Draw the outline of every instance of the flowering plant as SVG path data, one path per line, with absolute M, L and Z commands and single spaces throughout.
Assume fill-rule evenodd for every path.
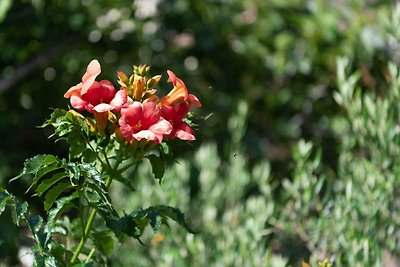
M 69 157 L 65 159 L 52 155 L 38 155 L 25 161 L 23 172 L 14 179 L 27 175 L 34 176 L 27 192 L 33 190 L 38 197 L 44 197 L 44 209 L 47 215 L 45 220 L 39 216 L 32 216 L 28 210 L 28 204 L 18 202 L 14 196 L 5 190 L 0 192 L 0 214 L 4 211 L 6 204 L 15 205 L 14 219 L 16 224 L 24 223 L 28 226 L 35 241 L 33 253 L 36 266 L 86 266 L 98 261 L 112 250 L 115 238 L 122 241 L 127 237 L 140 238 L 148 224 L 156 231 L 170 219 L 177 222 L 191 232 L 181 212 L 176 208 L 164 205 L 158 205 L 121 215 L 116 211 L 108 194 L 112 181 L 117 180 L 133 190 L 133 181 L 123 174 L 144 159 L 149 159 L 155 176 L 161 183 L 166 163 L 172 158 L 168 140 L 177 139 L 188 141 L 195 140 L 195 135 L 188 117 L 189 111 L 192 107 L 200 107 L 201 103 L 195 95 L 189 94 L 184 82 L 175 75 L 172 71 L 168 71 L 168 81 L 174 86 L 166 96 L 158 97 L 156 88 L 161 78 L 161 74 L 147 79 L 150 66 L 142 65 L 133 67 L 133 73 L 128 77 L 124 72 L 118 72 L 118 82 L 120 89 L 116 90 L 112 82 L 106 80 L 96 81 L 97 76 L 101 74 L 101 66 L 97 60 L 93 60 L 89 64 L 81 82 L 71 87 L 63 96 L 69 99 L 73 110 L 56 109 L 42 127 L 53 126 L 55 130 L 53 136 L 69 144 Z M 79 216 L 70 218 L 63 215 L 73 209 L 77 210 Z

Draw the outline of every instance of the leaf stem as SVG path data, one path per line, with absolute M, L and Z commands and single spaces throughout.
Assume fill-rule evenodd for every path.
M 83 248 L 86 242 L 89 235 L 90 230 L 95 218 L 97 213 L 97 209 L 95 207 L 91 212 L 90 214 L 84 230 L 83 235 L 77 247 L 74 252 L 73 256 L 71 259 L 70 263 L 71 265 L 74 264 Z M 105 184 L 106 188 L 108 189 L 112 181 L 112 177 L 110 176 L 108 176 L 106 181 Z M 92 255 L 89 254 L 90 258 Z
M 88 263 L 91 258 L 93 255 L 95 251 L 95 247 L 94 249 L 93 247 L 89 254 L 85 262 L 86 263 Z

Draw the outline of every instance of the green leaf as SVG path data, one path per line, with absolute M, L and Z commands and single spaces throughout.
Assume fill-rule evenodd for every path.
M 48 211 L 51 207 L 59 195 L 66 190 L 74 186 L 69 182 L 61 182 L 59 183 L 49 190 L 45 197 L 45 201 L 44 206 L 45 211 Z
M 49 239 L 48 234 L 44 233 L 44 232 L 42 228 L 43 224 L 43 220 L 42 217 L 38 216 L 39 215 L 31 217 L 29 213 L 26 213 L 25 218 L 25 219 L 30 230 L 33 236 L 37 246 L 39 247 L 39 250 L 43 251 L 46 246 L 47 242 Z
M 13 195 L 4 190 L 5 191 L 0 192 L 0 215 L 3 213 L 7 204 L 14 204 L 15 208 L 15 217 L 13 217 L 14 223 L 18 226 L 19 226 L 20 220 L 24 218 L 27 212 L 28 206 L 29 205 L 25 202 L 21 204 L 19 201 L 17 201 Z
M 99 209 L 100 214 L 102 215 L 106 222 L 106 226 L 115 233 L 116 236 L 120 238 L 125 234 L 125 235 L 139 239 L 147 225 L 151 224 L 150 225 L 155 233 L 159 229 L 162 224 L 168 225 L 167 218 L 171 219 L 175 221 L 185 228 L 189 233 L 195 233 L 189 226 L 186 221 L 183 213 L 179 209 L 163 205 L 158 205 L 126 215 L 120 218 L 117 215 L 109 213 L 106 211 Z
M 156 179 L 158 179 L 160 183 L 165 172 L 165 162 L 159 157 L 153 154 L 151 154 L 146 156 L 149 160 L 151 164 L 152 168 L 152 171 Z
M 0 1 L 0 23 L 4 20 L 6 16 L 12 5 L 12 1 L 10 0 L 4 0 Z
M 44 166 L 58 162 L 58 160 L 55 156 L 51 155 L 41 154 L 26 160 L 24 164 L 24 168 L 21 174 L 16 177 L 14 177 L 11 181 L 15 180 L 26 174 L 35 174 Z
M 75 207 L 75 203 L 72 203 L 73 200 L 78 198 L 80 193 L 76 192 L 75 191 L 72 195 L 61 198 L 54 203 L 56 203 L 56 207 L 50 210 L 48 214 L 48 221 L 46 227 L 48 233 L 51 233 L 58 219 L 65 210 Z
M 57 141 L 62 140 L 66 141 L 69 145 L 69 155 L 70 159 L 80 158 L 85 152 L 85 157 L 89 157 L 93 160 L 93 154 L 87 152 L 87 143 L 91 134 L 90 127 L 85 119 L 81 116 L 75 115 L 71 112 L 61 109 L 55 109 L 51 115 L 50 119 L 45 122 L 41 127 L 52 126 L 55 128 L 53 136 L 57 136 Z
M 82 153 L 82 157 L 84 162 L 89 162 L 87 163 L 95 162 L 96 158 L 96 153 L 91 150 L 86 148 Z
M 54 174 L 51 178 L 46 179 L 40 184 L 36 190 L 36 193 L 40 196 L 52 186 L 59 181 L 67 177 L 67 174 L 64 172 L 60 172 L 62 173 L 58 173 Z
M 50 255 L 46 255 L 44 262 L 44 266 L 47 267 L 56 267 L 60 266 L 56 259 L 52 256 Z
M 34 254 L 34 265 L 32 266 L 37 267 L 41 267 L 45 266 L 45 257 L 44 257 L 37 252 L 35 253 Z
M 114 209 L 111 211 L 105 208 L 100 206 L 98 209 L 99 213 L 104 219 L 108 228 L 114 232 L 115 236 L 121 239 L 125 235 L 136 238 L 138 238 L 141 236 L 146 225 L 142 225 L 138 224 L 138 221 L 134 217 L 130 215 L 126 215 L 120 218 Z
M 184 215 L 179 209 L 172 207 L 164 205 L 159 205 L 151 207 L 150 207 L 143 212 L 147 213 L 150 219 L 151 225 L 154 231 L 155 227 L 159 226 L 159 219 L 155 218 L 158 216 L 162 216 L 163 220 L 163 223 L 166 223 L 166 219 L 168 218 L 178 223 L 183 227 L 190 233 L 195 233 L 187 223 Z
M 100 174 L 95 167 L 89 164 L 85 163 L 83 164 L 81 164 L 80 167 L 82 174 L 83 175 L 94 182 L 99 185 L 105 185 L 104 181 L 101 178 Z
M 66 265 L 61 263 L 64 263 L 69 262 L 73 255 L 73 253 L 67 249 L 64 245 L 60 243 L 54 242 L 53 244 L 52 242 L 51 253 L 50 251 L 51 255 L 57 260 L 58 264 L 59 262 L 58 266 L 64 266 Z
M 137 191 L 136 190 L 134 186 L 134 182 L 133 179 L 125 177 L 124 175 L 118 174 L 117 175 L 113 175 L 113 180 L 116 180 L 120 182 L 126 186 L 133 191 Z
M 73 162 L 69 162 L 66 166 L 66 170 L 68 171 L 71 183 L 74 184 L 78 184 L 81 176 L 81 172 L 80 168 L 78 164 Z
M 106 255 L 106 256 L 110 254 L 114 246 L 114 240 L 112 236 L 112 232 L 108 231 L 99 231 L 101 232 L 97 232 L 93 233 L 93 240 L 95 245 L 100 251 L 101 252 Z
M 10 194 L 5 190 L 1 192 L 0 193 L 0 215 L 4 212 L 6 205 L 9 204 L 10 201 L 14 200 L 14 196 Z
M 36 185 L 39 180 L 45 175 L 51 172 L 64 167 L 63 165 L 59 165 L 59 163 L 55 163 L 53 164 L 52 164 L 45 166 L 39 170 L 33 179 L 31 184 L 25 193 L 27 193 L 32 187 Z
M 15 201 L 15 208 L 16 212 L 15 219 L 15 223 L 18 227 L 19 226 L 20 220 L 24 218 L 27 212 L 28 208 L 28 204 L 27 202 L 23 202 L 21 205 L 18 201 Z

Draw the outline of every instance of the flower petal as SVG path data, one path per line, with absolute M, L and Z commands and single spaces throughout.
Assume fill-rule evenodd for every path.
M 83 75 L 82 80 L 83 84 L 82 89 L 82 94 L 86 93 L 87 91 L 91 86 L 95 80 L 97 76 L 101 73 L 101 67 L 98 61 L 96 60 L 92 60 L 89 64 L 87 68 L 86 73 Z
M 167 135 L 170 134 L 173 128 L 173 127 L 171 124 L 171 123 L 164 119 L 161 119 L 160 121 L 155 124 L 149 127 L 149 130 L 153 131 L 153 132 Z
M 160 142 L 158 137 L 157 137 L 156 133 L 153 132 L 149 130 L 143 130 L 136 133 L 132 134 L 132 137 L 137 140 L 140 141 L 141 139 L 145 139 L 151 141 Z
M 105 103 L 102 103 L 97 105 L 94 108 L 94 110 L 97 112 L 104 112 L 109 111 L 114 109 L 114 107 L 110 105 Z
M 72 96 L 73 95 L 80 95 L 80 92 L 83 84 L 82 82 L 76 85 L 71 87 L 64 95 L 65 98 L 68 98 Z
M 121 112 L 122 116 L 120 120 L 125 120 L 127 124 L 133 125 L 137 123 L 138 121 L 142 119 L 143 115 L 143 108 L 141 103 L 136 101 L 135 101 L 129 105 L 128 106 L 121 109 Z
M 160 120 L 160 111 L 159 109 L 154 102 L 147 102 L 142 104 L 143 108 L 143 120 L 146 126 L 143 126 L 147 128 L 156 123 Z
M 127 123 L 124 119 L 121 118 L 119 121 L 120 128 L 119 129 L 120 132 L 127 141 L 132 141 L 133 138 L 132 135 L 134 133 L 134 129 L 128 124 Z
M 189 107 L 187 103 L 183 102 L 184 103 L 181 103 L 175 107 L 175 114 L 174 121 L 182 121 L 182 120 L 187 114 L 189 110 Z
M 162 98 L 160 104 L 161 106 L 174 105 L 174 104 L 182 101 L 186 101 L 188 96 L 188 91 L 185 84 L 184 83 L 181 79 L 177 78 L 175 74 L 171 71 L 168 70 L 167 72 L 169 76 L 168 82 L 172 82 L 174 86 L 174 87 L 167 95 Z
M 113 99 L 110 103 L 110 105 L 114 107 L 114 110 L 119 111 L 122 107 L 128 100 L 128 98 L 124 90 L 119 90 L 115 95 Z
M 167 81 L 168 82 L 172 82 L 175 86 L 177 78 L 176 76 L 172 71 L 168 70 L 167 69 L 167 73 L 169 77 Z
M 80 110 L 84 110 L 86 107 L 88 103 L 80 98 L 80 97 L 76 95 L 72 95 L 70 98 L 71 105 L 76 109 Z
M 198 98 L 196 98 L 198 97 L 192 94 L 189 94 L 187 100 L 188 104 L 189 102 L 189 109 L 190 107 L 190 106 L 201 107 L 202 105 Z
M 196 139 L 194 135 L 193 131 L 190 126 L 186 123 L 185 122 L 181 122 L 181 123 L 175 126 L 175 137 L 176 137 L 182 140 L 192 141 Z

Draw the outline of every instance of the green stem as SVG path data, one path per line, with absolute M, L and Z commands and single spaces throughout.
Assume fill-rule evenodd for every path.
M 93 255 L 95 251 L 95 248 L 93 248 L 90 252 L 85 262 L 86 263 L 90 262 L 89 261 Z
M 91 213 L 86 224 L 83 235 L 71 259 L 70 263 L 71 265 L 74 264 L 78 257 L 86 242 L 89 235 L 90 230 L 96 216 L 97 210 L 98 209 L 94 208 Z M 105 184 L 106 188 L 108 189 L 111 183 L 113 177 L 109 176 L 108 177 Z

